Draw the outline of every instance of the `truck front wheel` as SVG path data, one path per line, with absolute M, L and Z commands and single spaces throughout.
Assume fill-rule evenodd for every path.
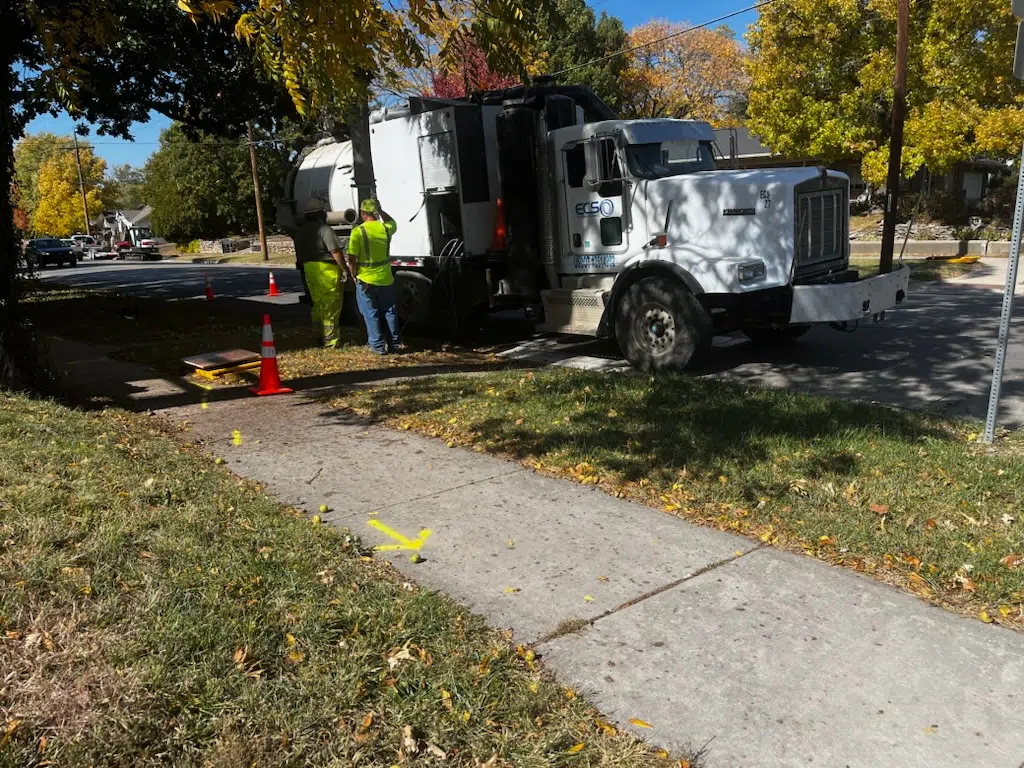
M 713 335 L 713 325 L 710 316 L 698 299 L 684 286 L 672 280 L 659 277 L 648 277 L 638 281 L 628 288 L 617 309 L 615 317 L 615 333 L 622 352 L 634 367 L 645 372 L 683 370 L 701 355 L 710 345 Z

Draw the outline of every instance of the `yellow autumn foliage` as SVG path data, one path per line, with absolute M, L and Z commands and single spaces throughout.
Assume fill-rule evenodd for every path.
M 85 231 L 85 222 L 74 151 L 66 150 L 55 154 L 43 163 L 39 171 L 37 185 L 38 203 L 31 219 L 31 229 L 38 234 L 59 237 L 66 237 L 72 234 Z M 84 146 L 80 150 L 83 179 L 91 218 L 99 214 L 107 202 L 104 198 L 103 182 L 106 166 L 104 159 L 95 156 L 91 148 Z
M 688 31 L 684 24 L 655 20 L 630 30 L 628 42 L 629 47 L 645 46 L 627 54 L 628 63 L 623 76 L 625 97 L 623 112 L 625 117 L 642 118 L 666 117 L 696 119 L 721 124 L 727 120 L 729 101 L 745 93 L 749 79 L 744 67 L 746 53 L 727 30 L 694 29 Z

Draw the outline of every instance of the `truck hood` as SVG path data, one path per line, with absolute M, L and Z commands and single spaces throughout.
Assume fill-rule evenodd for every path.
M 797 185 L 821 177 L 820 169 L 811 167 L 755 170 L 717 170 L 640 182 L 637 191 L 644 196 L 648 231 L 667 233 L 667 246 L 658 257 L 674 261 L 693 275 L 706 291 L 737 293 L 785 285 L 790 282 L 795 250 L 795 202 Z M 764 279 L 742 285 L 724 277 L 735 275 L 737 266 L 749 262 L 764 262 L 767 274 Z M 828 172 L 831 178 L 847 179 L 842 173 Z
M 672 182 L 687 179 L 713 179 L 717 181 L 741 184 L 759 183 L 766 184 L 788 184 L 794 186 L 804 181 L 821 177 L 821 167 L 811 167 L 794 167 L 736 170 L 722 169 L 660 179 L 659 182 Z M 838 171 L 828 171 L 829 177 L 845 177 Z

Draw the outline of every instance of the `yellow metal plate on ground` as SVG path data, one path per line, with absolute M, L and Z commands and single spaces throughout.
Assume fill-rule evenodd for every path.
M 200 369 L 196 369 L 195 373 L 200 376 L 211 380 L 227 374 L 237 373 L 257 369 L 260 367 L 260 361 L 246 363 L 241 365 L 209 370 Z

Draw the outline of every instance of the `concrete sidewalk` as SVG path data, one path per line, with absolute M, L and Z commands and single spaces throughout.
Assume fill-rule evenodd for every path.
M 419 564 L 400 551 L 389 554 L 398 569 L 421 584 L 455 596 L 497 626 L 512 628 L 516 642 L 538 643 L 537 652 L 559 679 L 585 692 L 624 729 L 634 717 L 653 726 L 638 733 L 668 748 L 709 746 L 708 768 L 804 766 L 956 766 L 1018 768 L 1024 761 L 1024 635 L 955 616 L 854 573 L 761 546 L 758 542 L 698 527 L 661 512 L 610 497 L 592 488 L 541 476 L 521 466 L 408 433 L 366 425 L 307 397 L 289 396 L 198 402 L 160 411 L 189 427 L 236 472 L 265 483 L 281 499 L 314 512 L 321 503 L 331 507 L 326 519 L 352 529 L 368 543 L 388 545 L 424 539 Z

